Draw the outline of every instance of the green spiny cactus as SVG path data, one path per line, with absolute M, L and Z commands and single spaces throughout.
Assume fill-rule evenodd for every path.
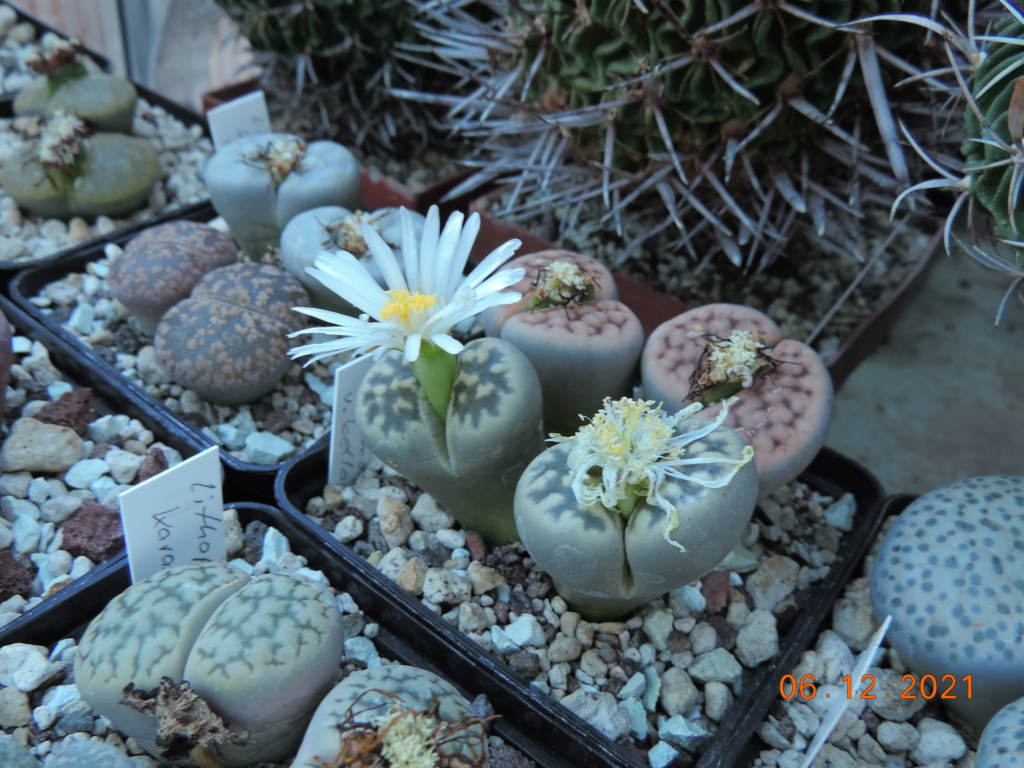
M 1024 23 L 1011 16 L 1003 20 L 993 31 L 994 35 L 1013 39 L 1013 41 L 993 41 L 985 48 L 985 54 L 975 71 L 971 87 L 972 99 L 964 112 L 968 138 L 964 143 L 963 151 L 966 161 L 964 170 L 971 179 L 970 187 L 975 198 L 992 216 L 994 233 L 999 238 L 1016 241 L 1024 240 L 1024 206 L 1018 205 L 1023 177 L 1021 173 L 1022 155 L 1021 140 L 1024 135 L 1024 77 L 1018 74 L 1024 48 Z
M 906 73 L 917 71 L 911 62 L 923 47 L 926 32 L 916 26 L 882 22 L 873 25 L 847 25 L 865 16 L 892 11 L 928 13 L 929 2 L 898 3 L 891 0 L 815 0 L 798 3 L 738 0 L 710 3 L 675 0 L 605 0 L 571 3 L 560 0 L 529 0 L 515 4 L 500 27 L 485 25 L 442 4 L 418 3 L 435 30 L 436 48 L 448 69 L 458 67 L 481 85 L 473 100 L 407 93 L 403 95 L 452 105 L 457 130 L 486 138 L 495 158 L 470 183 L 514 177 L 517 186 L 505 212 L 529 215 L 563 205 L 563 231 L 587 201 L 600 198 L 621 235 L 624 214 L 661 216 L 648 227 L 648 235 L 673 222 L 681 232 L 676 245 L 694 256 L 723 251 L 736 266 L 768 263 L 793 234 L 803 231 L 834 244 L 849 241 L 850 217 L 861 216 L 858 184 L 890 194 L 910 175 L 886 92 L 898 72 L 889 62 L 897 60 Z M 471 50 L 463 40 L 475 35 L 479 46 Z M 523 193 L 536 193 L 531 201 L 517 205 Z M 500 16 L 501 0 L 492 0 L 493 10 Z
M 364 139 L 389 148 L 398 136 L 421 135 L 435 122 L 429 111 L 398 102 L 387 92 L 390 87 L 416 87 L 426 68 L 402 56 L 398 44 L 416 42 L 411 7 L 403 0 L 376 0 L 372 3 L 347 0 L 216 0 L 217 4 L 234 20 L 255 51 L 270 54 L 296 82 L 296 90 L 301 92 L 309 81 L 320 107 L 324 128 L 333 132 L 332 138 L 360 147 Z
M 931 24 L 928 29 L 944 37 L 949 66 L 928 75 L 949 74 L 954 83 L 940 82 L 935 76 L 927 79 L 947 93 L 963 97 L 966 138 L 961 147 L 965 162 L 959 168 L 954 160 L 945 167 L 907 133 L 915 149 L 942 177 L 921 182 L 902 192 L 893 207 L 894 211 L 904 197 L 925 189 L 948 189 L 958 195 L 945 221 L 944 238 L 947 252 L 951 251 L 955 220 L 966 203 L 971 214 L 979 207 L 991 215 L 989 227 L 978 227 L 978 221 L 971 215 L 971 239 L 957 242 L 969 256 L 985 266 L 1012 278 L 995 317 L 998 326 L 1010 298 L 1024 285 L 1024 205 L 1021 200 L 1024 172 L 1024 76 L 1020 75 L 1024 59 L 1024 16 L 1011 0 L 1001 0 L 977 15 L 972 1 L 970 19 L 974 24 L 963 30 Z M 975 29 L 991 30 L 982 38 Z

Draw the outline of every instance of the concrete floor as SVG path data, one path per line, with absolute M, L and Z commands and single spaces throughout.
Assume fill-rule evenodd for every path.
M 942 257 L 932 270 L 922 291 L 901 317 L 888 340 L 852 374 L 838 394 L 835 417 L 827 444 L 875 472 L 888 493 L 922 493 L 967 475 L 1024 473 L 1024 305 L 1013 300 L 1000 327 L 993 327 L 994 315 L 1008 281 L 963 257 Z M 230 80 L 237 56 L 219 21 L 223 15 L 212 0 L 172 0 L 161 34 L 152 44 L 160 45 L 152 88 L 191 108 L 198 109 L 200 93 L 212 82 Z

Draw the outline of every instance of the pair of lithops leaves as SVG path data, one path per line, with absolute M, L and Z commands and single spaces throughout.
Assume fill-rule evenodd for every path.
M 76 686 L 93 709 L 158 759 L 241 768 L 257 763 L 281 761 L 298 751 L 293 766 L 343 765 L 342 758 L 365 751 L 387 749 L 389 742 L 421 734 L 421 744 L 442 754 L 463 753 L 469 766 L 486 766 L 486 720 L 473 717 L 469 704 L 449 683 L 424 670 L 398 665 L 354 672 L 337 684 L 346 632 L 334 598 L 325 586 L 294 575 L 269 574 L 253 577 L 227 563 L 207 562 L 171 567 L 119 594 L 89 625 L 78 647 L 74 668 Z M 433 735 L 435 741 L 423 740 L 424 730 Z
M 355 156 L 346 148 L 335 142 L 325 140 L 306 142 L 294 135 L 285 133 L 266 133 L 240 138 L 219 149 L 207 162 L 203 176 L 213 205 L 246 253 L 257 260 L 271 247 L 278 247 L 283 228 L 296 216 L 304 211 L 323 206 L 339 206 L 352 209 L 359 208 L 362 195 L 361 171 Z

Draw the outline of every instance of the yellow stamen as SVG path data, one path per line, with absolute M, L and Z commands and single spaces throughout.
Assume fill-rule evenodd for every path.
M 418 312 L 429 309 L 437 305 L 437 296 L 430 294 L 424 294 L 403 289 L 387 290 L 388 299 L 381 311 L 381 318 L 388 321 L 398 316 L 404 322 L 408 323 L 411 315 Z

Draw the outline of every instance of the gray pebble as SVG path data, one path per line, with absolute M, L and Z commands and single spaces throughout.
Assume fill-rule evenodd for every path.
M 742 674 L 742 667 L 733 655 L 724 649 L 719 648 L 696 657 L 688 671 L 693 678 L 703 683 L 714 681 L 733 683 L 737 681 Z
M 673 666 L 662 675 L 661 680 L 660 702 L 663 709 L 669 716 L 684 715 L 689 714 L 689 710 L 696 704 L 699 698 L 699 693 L 688 672 Z
M 587 692 L 581 689 L 563 698 L 561 703 L 610 739 L 614 740 L 628 733 L 631 728 L 631 721 L 629 715 L 619 707 L 615 697 L 608 693 Z
M 775 617 L 769 610 L 757 609 L 750 616 L 737 635 L 736 642 L 736 654 L 741 662 L 748 667 L 755 667 L 761 663 L 775 656 L 779 650 L 779 641 Z
M 921 739 L 911 753 L 912 757 L 922 765 L 951 762 L 960 758 L 966 753 L 967 749 L 966 743 L 959 733 L 950 725 L 935 719 L 925 717 L 916 725 Z

